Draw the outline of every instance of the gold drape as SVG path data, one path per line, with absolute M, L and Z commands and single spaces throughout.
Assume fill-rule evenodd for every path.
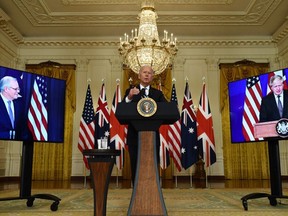
M 258 64 L 245 60 L 240 62 L 232 64 L 220 64 L 220 100 L 222 120 L 223 142 L 224 171 L 226 179 L 269 179 L 269 166 L 268 149 L 267 142 L 244 143 L 234 144 L 231 143 L 230 128 L 229 103 L 228 94 L 228 82 L 236 80 L 245 78 L 267 72 L 269 71 L 269 64 L 263 63 Z
M 172 82 L 172 68 L 168 68 L 160 74 L 154 76 L 154 78 L 151 85 L 155 88 L 158 88 L 159 83 L 161 83 L 162 91 L 168 101 L 170 101 L 171 96 Z M 135 85 L 139 84 L 139 81 L 138 74 L 134 73 L 131 69 L 127 68 L 124 68 L 123 71 L 124 76 L 123 77 L 123 84 L 122 88 L 123 92 L 128 88 L 129 88 L 130 84 L 129 79 L 131 79 L 131 85 Z M 125 153 L 125 157 L 123 170 L 122 174 L 124 179 L 131 179 L 130 162 L 128 151 L 126 155 Z M 172 162 L 170 162 L 170 166 L 165 170 L 161 172 L 162 177 L 166 179 L 171 179 L 172 177 L 172 168 L 173 170 Z
M 75 65 L 63 65 L 53 62 L 47 62 L 35 65 L 26 65 L 26 70 L 30 72 L 55 78 L 66 80 L 65 105 L 65 118 L 64 143 L 44 143 L 38 142 L 34 143 L 33 167 L 32 176 L 32 180 L 69 180 L 71 176 L 72 162 L 72 155 L 73 121 L 73 115 L 76 109 L 75 79 Z

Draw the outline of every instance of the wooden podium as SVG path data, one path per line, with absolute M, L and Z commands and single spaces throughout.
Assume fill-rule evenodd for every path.
M 120 150 L 104 149 L 91 149 L 87 150 L 83 150 L 83 155 L 87 157 L 89 165 L 91 171 L 93 188 L 94 202 L 94 215 L 101 216 L 106 216 L 106 209 L 108 189 L 110 180 L 111 173 L 115 162 L 116 156 L 120 156 Z
M 149 216 L 156 215 L 167 215 L 167 211 L 165 205 L 159 179 L 159 175 L 156 151 L 156 132 L 162 124 L 172 124 L 179 119 L 179 112 L 176 103 L 160 102 L 157 105 L 157 111 L 152 117 L 144 117 L 139 114 L 137 110 L 137 103 L 119 103 L 116 112 L 116 116 L 121 124 L 131 124 L 138 132 L 138 150 L 137 167 L 133 190 L 128 211 L 128 215 L 139 215 L 143 216 L 145 215 Z
M 276 125 L 279 121 L 272 121 L 268 122 L 264 122 L 255 124 L 254 129 L 254 138 L 265 138 L 268 142 L 269 164 L 270 176 L 270 180 L 271 194 L 263 193 L 252 193 L 245 196 L 241 198 L 244 209 L 248 211 L 248 204 L 247 200 L 267 197 L 269 200 L 271 206 L 276 206 L 277 202 L 276 198 L 288 198 L 288 196 L 283 196 L 282 189 L 281 170 L 280 161 L 279 148 L 279 144 L 278 140 L 281 139 L 276 131 Z

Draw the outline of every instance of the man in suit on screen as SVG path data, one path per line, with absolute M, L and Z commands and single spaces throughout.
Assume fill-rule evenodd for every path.
M 273 121 L 278 120 L 282 118 L 288 118 L 288 105 L 287 107 L 288 99 L 288 90 L 283 90 L 284 85 L 283 83 L 284 81 L 282 76 L 278 75 L 275 75 L 270 78 L 269 85 L 272 91 L 273 92 L 262 98 L 262 100 L 260 110 L 260 116 L 259 121 L 262 122 Z
M 147 97 L 151 98 L 157 102 L 167 102 L 163 94 L 160 90 L 154 88 L 150 85 L 153 79 L 154 72 L 151 66 L 142 66 L 139 71 L 138 77 L 140 81 L 140 84 L 134 87 L 131 87 L 126 90 L 123 100 L 123 102 L 129 103 L 132 102 L 139 102 L 143 97 Z M 130 159 L 132 184 L 133 183 L 134 185 L 134 181 L 136 173 L 137 164 L 138 146 L 138 133 L 132 125 L 128 125 L 127 142 Z M 156 136 L 157 150 L 157 155 L 159 158 L 159 147 L 160 143 L 159 132 Z
M 19 140 L 23 140 L 22 127 L 26 124 L 23 120 L 24 108 L 19 95 L 20 90 L 17 79 L 11 76 L 4 76 L 0 81 L 0 117 L 0 139 L 15 140 L 13 139 Z

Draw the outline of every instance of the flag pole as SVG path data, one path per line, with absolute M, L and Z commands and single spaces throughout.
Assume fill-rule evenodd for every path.
M 209 165 L 208 169 L 208 173 L 210 177 L 211 175 L 211 170 Z M 208 180 L 207 181 L 207 187 L 210 188 L 211 188 L 211 184 L 208 184 Z M 208 177 L 206 178 L 208 179 Z
M 205 171 L 206 177 L 206 188 L 208 188 L 208 174 L 206 173 L 211 172 L 210 171 L 209 167 L 204 168 L 207 170 Z M 208 172 L 207 171 L 208 169 Z
M 84 163 L 83 162 L 84 170 L 84 178 L 83 187 L 87 189 L 87 185 L 86 174 L 86 167 Z
M 207 169 L 209 173 L 209 167 L 204 168 L 206 169 L 205 174 L 206 172 L 206 178 L 205 185 L 206 183 L 206 188 L 208 188 L 208 178 Z
M 192 165 L 189 169 L 190 181 L 190 188 L 193 188 L 193 184 L 192 173 Z
M 120 187 L 119 186 L 119 178 L 118 180 L 119 172 L 118 168 L 117 166 L 116 179 L 116 188 Z
M 177 177 L 178 175 L 176 171 L 175 180 L 175 186 L 177 189 L 178 185 L 178 181 Z
M 162 189 L 163 183 L 163 181 L 162 183 L 163 179 L 163 171 L 160 165 L 159 170 L 160 168 L 160 186 Z

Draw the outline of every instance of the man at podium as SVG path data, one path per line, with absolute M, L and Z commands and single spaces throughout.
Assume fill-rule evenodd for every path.
M 139 85 L 128 88 L 125 93 L 123 100 L 123 102 L 128 103 L 133 102 L 137 102 L 141 100 L 141 98 L 146 97 L 152 98 L 156 102 L 167 102 L 166 98 L 160 90 L 154 88 L 150 85 L 152 81 L 154 76 L 154 72 L 151 66 L 142 66 L 139 71 L 138 77 L 140 82 Z M 133 126 L 129 124 L 128 126 L 127 141 L 128 149 L 130 158 L 131 172 L 131 178 L 134 186 L 134 181 L 136 173 L 137 164 L 138 144 L 138 133 Z M 156 136 L 157 148 L 157 155 L 159 159 L 159 132 Z
M 286 105 L 288 102 L 288 90 L 283 90 L 284 85 L 283 82 L 284 81 L 282 76 L 278 75 L 275 75 L 270 78 L 269 85 L 272 91 L 273 92 L 264 97 L 263 96 L 260 109 L 260 113 L 259 122 L 263 122 L 272 121 L 278 120 L 282 118 L 288 118 L 288 106 Z

